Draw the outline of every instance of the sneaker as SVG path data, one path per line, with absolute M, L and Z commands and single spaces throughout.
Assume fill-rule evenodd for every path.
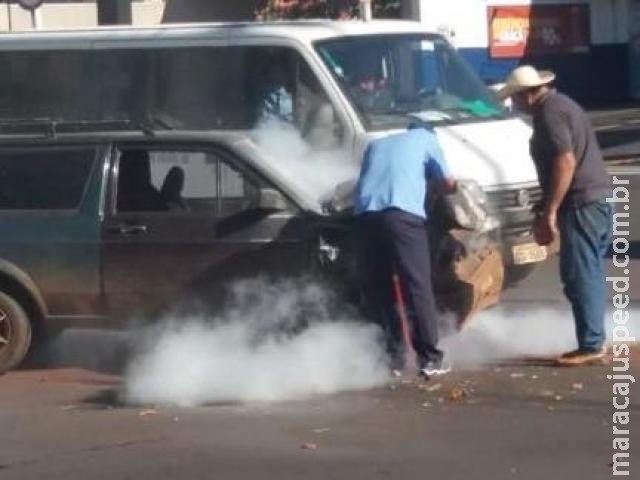
M 451 365 L 442 360 L 436 361 L 429 361 L 421 368 L 419 373 L 428 379 L 434 377 L 445 375 L 451 371 Z
M 597 349 L 578 349 L 565 353 L 559 358 L 556 361 L 558 365 L 569 366 L 582 365 L 594 362 L 601 359 L 606 356 L 607 352 L 606 347 L 602 347 Z

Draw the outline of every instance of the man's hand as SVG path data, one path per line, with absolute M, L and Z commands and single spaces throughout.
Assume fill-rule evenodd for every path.
M 429 181 L 429 190 L 433 198 L 434 197 L 438 197 L 442 195 L 451 193 L 455 193 L 457 189 L 457 181 L 452 178 L 446 177 L 441 179 Z
M 443 184 L 444 192 L 447 193 L 455 193 L 457 189 L 457 181 L 452 178 L 448 177 L 443 180 Z
M 554 242 L 558 235 L 557 220 L 557 215 L 555 211 L 549 211 L 545 210 L 542 214 L 536 217 L 533 226 L 533 234 L 537 243 L 542 246 L 548 245 Z

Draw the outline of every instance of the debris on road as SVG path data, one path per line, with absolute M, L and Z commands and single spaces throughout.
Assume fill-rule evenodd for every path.
M 583 383 L 579 382 L 575 382 L 577 383 L 573 383 L 571 387 L 572 387 L 573 390 L 583 390 L 584 386 Z
M 312 451 L 317 450 L 318 447 L 317 444 L 313 443 L 305 443 L 301 445 L 300 448 L 304 450 L 310 450 Z
M 312 432 L 316 434 L 321 434 L 328 433 L 330 430 L 330 428 L 317 428 L 312 430 Z
M 441 383 L 437 383 L 435 384 L 430 386 L 426 386 L 425 390 L 429 392 L 433 392 L 438 391 L 442 388 L 442 384 Z
M 143 409 L 145 410 L 141 410 L 138 414 L 138 416 L 143 417 L 144 417 L 157 414 L 157 411 L 154 409 Z
M 469 395 L 467 391 L 461 387 L 457 386 L 457 387 L 452 388 L 449 393 L 449 400 L 455 402 L 459 402 Z
M 520 372 L 513 372 L 515 373 L 511 373 L 510 376 L 512 378 L 521 378 L 525 377 L 525 374 Z

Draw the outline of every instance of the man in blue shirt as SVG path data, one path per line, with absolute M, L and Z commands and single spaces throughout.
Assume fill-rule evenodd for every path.
M 435 134 L 425 124 L 414 124 L 405 132 L 373 140 L 365 151 L 355 197 L 355 212 L 358 217 L 358 270 L 367 316 L 383 327 L 394 370 L 404 368 L 401 327 L 396 311 L 393 289 L 393 273 L 398 273 L 410 326 L 412 344 L 418 358 L 420 372 L 427 377 L 447 373 L 443 363 L 443 352 L 438 349 L 437 313 L 431 280 L 430 252 L 426 224 L 425 202 L 428 182 L 438 190 L 455 191 L 455 181 L 451 179 Z

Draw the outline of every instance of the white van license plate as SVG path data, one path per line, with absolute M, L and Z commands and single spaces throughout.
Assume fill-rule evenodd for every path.
M 514 264 L 519 265 L 531 263 L 540 262 L 547 258 L 547 250 L 545 246 L 541 246 L 535 243 L 530 243 L 526 244 L 518 245 L 512 247 L 512 252 L 514 260 Z

